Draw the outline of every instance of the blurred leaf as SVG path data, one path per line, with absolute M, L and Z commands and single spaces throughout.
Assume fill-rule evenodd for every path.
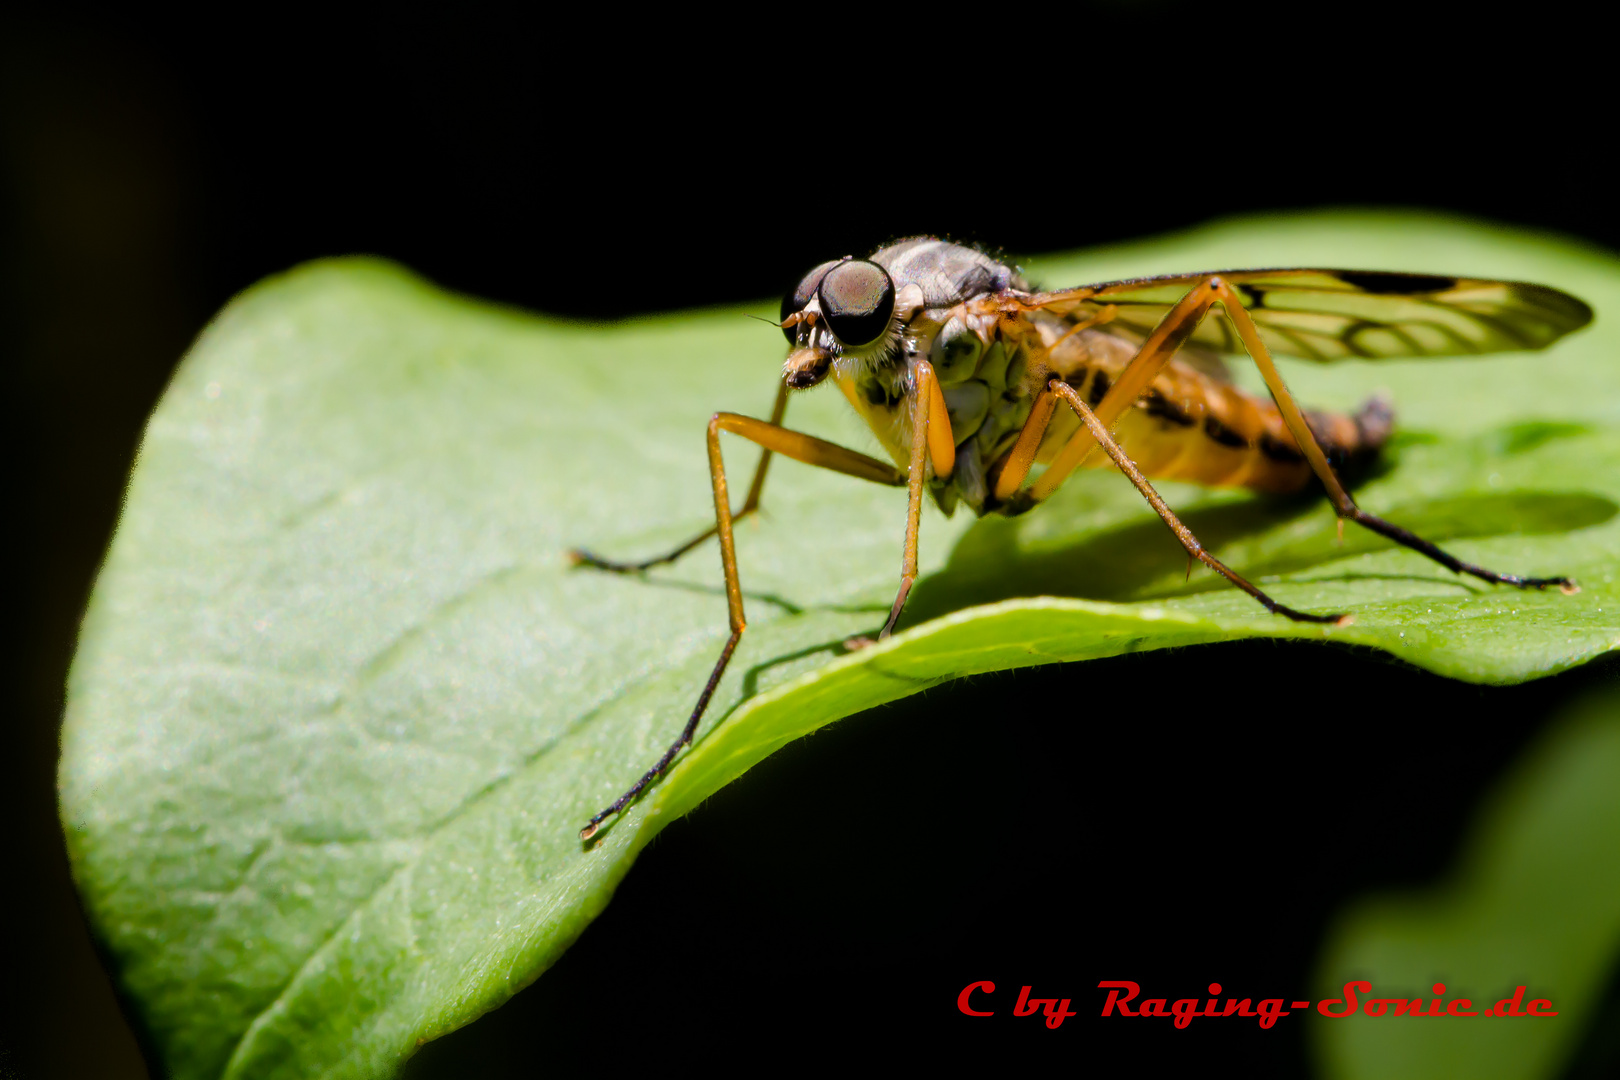
M 1375 998 L 1433 998 L 1434 983 L 1445 985 L 1445 1001 L 1466 997 L 1480 1013 L 1525 987 L 1519 1006 L 1544 998 L 1559 1015 L 1553 1019 L 1478 1017 L 1417 1022 L 1392 1016 L 1312 1017 L 1314 1039 L 1325 1077 L 1388 1080 L 1456 1075 L 1487 1080 L 1527 1080 L 1555 1076 L 1597 1016 L 1605 979 L 1620 956 L 1620 700 L 1620 692 L 1608 689 L 1573 707 L 1499 788 L 1478 818 L 1460 867 L 1449 882 L 1428 892 L 1371 897 L 1353 904 L 1331 932 L 1317 979 L 1319 994 L 1342 1002 L 1345 982 L 1366 979 Z M 1387 827 L 1409 827 L 1422 820 L 1421 806 L 1373 815 Z
M 1339 408 L 1392 388 L 1407 432 L 1385 474 L 1361 490 L 1363 505 L 1431 533 L 1466 558 L 1524 573 L 1574 573 L 1586 589 L 1577 597 L 1488 589 L 1355 531 L 1340 549 L 1325 505 L 1165 485 L 1166 497 L 1225 559 L 1268 576 L 1279 599 L 1305 609 L 1354 611 L 1356 625 L 1336 630 L 1287 624 L 1202 572 L 1185 583 L 1182 552 L 1118 475 L 1083 475 L 1040 512 L 1013 521 L 925 518 L 921 581 L 902 637 L 850 656 L 840 642 L 878 627 L 895 586 L 904 495 L 785 462 L 774 465 L 766 518 L 739 529 L 750 629 L 692 752 L 588 851 L 575 832 L 646 767 L 677 732 L 726 632 L 714 551 L 638 579 L 569 570 L 562 552 L 576 543 L 626 556 L 655 551 L 703 527 L 709 499 L 701 429 L 716 407 L 760 413 L 771 400 L 780 339 L 735 311 L 688 314 L 592 328 L 536 318 L 449 296 L 384 263 L 317 263 L 261 284 L 228 307 L 197 343 L 152 419 L 71 673 L 61 775 L 63 823 L 86 907 L 166 1068 L 178 1076 L 385 1075 L 416 1046 L 499 1004 L 542 972 L 593 918 L 655 831 L 778 748 L 830 721 L 965 674 L 1258 634 L 1373 645 L 1433 671 L 1479 682 L 1511 682 L 1559 671 L 1614 647 L 1620 619 L 1613 569 L 1620 546 L 1620 342 L 1606 321 L 1546 354 L 1464 361 L 1287 366 L 1305 401 Z M 1295 263 L 1460 272 L 1544 281 L 1573 291 L 1602 312 L 1620 311 L 1620 263 L 1566 244 L 1420 216 L 1342 214 L 1223 225 L 1182 237 L 1040 263 L 1036 279 L 1067 284 L 1147 270 Z M 795 399 L 791 423 L 865 449 L 874 442 L 831 391 Z M 728 445 L 734 471 L 747 470 L 754 453 Z

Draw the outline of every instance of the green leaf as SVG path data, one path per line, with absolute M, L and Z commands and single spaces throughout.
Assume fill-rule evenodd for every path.
M 313 264 L 256 286 L 223 311 L 186 359 L 148 428 L 119 529 L 93 597 L 70 681 L 61 776 L 63 822 L 84 902 L 164 1067 L 178 1076 L 385 1076 L 420 1043 L 471 1021 L 533 980 L 584 929 L 654 833 L 768 754 L 826 723 L 965 674 L 1261 634 L 1375 646 L 1435 672 L 1479 682 L 1514 682 L 1562 670 L 1613 648 L 1619 627 L 1620 339 L 1605 313 L 1620 311 L 1620 262 L 1561 242 L 1420 216 L 1340 214 L 1226 224 L 1177 238 L 1039 262 L 1031 274 L 1055 286 L 1174 268 L 1306 264 L 1461 273 L 1542 281 L 1575 292 L 1599 311 L 1597 326 L 1545 353 L 1445 362 L 1286 364 L 1286 375 L 1308 403 L 1349 408 L 1376 388 L 1393 391 L 1405 435 L 1360 500 L 1475 561 L 1522 573 L 1573 573 L 1585 588 L 1577 597 L 1486 588 L 1354 530 L 1340 548 L 1325 505 L 1164 484 L 1164 495 L 1219 554 L 1297 608 L 1353 611 L 1356 625 L 1335 629 L 1287 624 L 1201 571 L 1186 582 L 1184 555 L 1120 476 L 1081 475 L 1040 511 L 1015 520 L 923 519 L 923 577 L 898 638 L 850 655 L 841 642 L 879 626 L 896 586 L 904 495 L 785 462 L 774 465 L 765 518 L 739 527 L 739 559 L 751 626 L 692 751 L 589 850 L 576 836 L 676 735 L 727 631 L 713 548 L 638 579 L 570 569 L 563 552 L 574 544 L 625 557 L 658 551 L 708 524 L 703 424 L 715 408 L 762 413 L 771 401 L 781 339 L 738 311 L 704 312 L 586 328 L 451 297 L 387 264 L 356 260 Z M 875 445 L 834 391 L 796 397 L 790 423 L 865 450 Z M 753 451 L 728 444 L 733 472 L 752 467 Z
M 1480 1015 L 1518 994 L 1520 1011 L 1539 998 L 1557 1019 L 1478 1017 L 1416 1023 L 1387 1011 L 1329 1019 L 1313 1014 L 1313 1039 L 1325 1076 L 1345 1080 L 1386 1080 L 1458 1075 L 1487 1080 L 1525 1080 L 1562 1074 L 1579 1038 L 1599 1020 L 1603 983 L 1620 949 L 1620 788 L 1620 693 L 1610 690 L 1590 695 L 1567 711 L 1493 794 L 1476 822 L 1458 867 L 1443 885 L 1418 893 L 1369 896 L 1348 907 L 1330 933 L 1317 979 L 1319 994 L 1345 1011 L 1344 983 L 1364 979 L 1370 986 L 1354 988 L 1363 1011 L 1368 998 L 1422 998 L 1429 1008 L 1435 984 L 1443 986 L 1446 1003 L 1465 997 Z M 1423 809 L 1383 817 L 1391 825 L 1421 819 Z

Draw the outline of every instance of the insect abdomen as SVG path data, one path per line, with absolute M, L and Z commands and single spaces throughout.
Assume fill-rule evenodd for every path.
M 1183 480 L 1206 486 L 1249 488 L 1270 493 L 1292 493 L 1311 483 L 1311 470 L 1274 403 L 1210 377 L 1188 365 L 1173 362 L 1165 368 L 1144 397 L 1121 417 L 1114 430 L 1120 444 L 1149 478 Z M 1372 399 L 1354 416 L 1306 410 L 1306 419 L 1335 469 L 1351 468 L 1375 455 L 1392 430 L 1393 413 L 1383 399 Z M 1102 366 L 1070 373 L 1068 379 L 1090 403 L 1100 402 L 1110 383 L 1109 371 Z M 1056 422 L 1042 446 L 1042 461 L 1078 428 L 1078 421 L 1067 417 L 1060 433 Z M 1100 452 L 1087 460 L 1089 468 L 1112 467 Z

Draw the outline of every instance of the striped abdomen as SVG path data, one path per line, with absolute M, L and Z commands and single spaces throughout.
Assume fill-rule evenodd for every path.
M 1166 365 L 1147 392 L 1116 424 L 1113 431 L 1127 453 L 1149 478 L 1185 480 L 1207 486 L 1239 486 L 1270 493 L 1291 493 L 1306 487 L 1312 472 L 1274 402 L 1251 394 L 1178 358 Z M 1352 466 L 1376 453 L 1390 434 L 1393 416 L 1386 402 L 1374 398 L 1354 416 L 1306 410 L 1306 419 L 1335 469 Z M 1113 336 L 1099 334 L 1082 349 L 1051 357 L 1062 375 L 1092 405 L 1099 403 L 1135 348 L 1131 343 L 1102 341 Z M 1070 411 L 1059 409 L 1036 460 L 1048 461 L 1080 426 Z M 1096 452 L 1086 462 L 1090 468 L 1112 467 L 1106 456 Z

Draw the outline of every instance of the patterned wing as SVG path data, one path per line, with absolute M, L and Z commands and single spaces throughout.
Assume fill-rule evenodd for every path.
M 1146 336 L 1192 286 L 1218 272 L 1241 296 L 1268 349 L 1272 352 L 1324 362 L 1350 357 L 1369 358 L 1447 356 L 1539 349 L 1591 322 L 1593 311 L 1583 301 L 1553 288 L 1534 284 L 1407 273 L 1321 269 L 1271 269 L 1207 272 L 1113 282 L 1027 297 L 1020 306 L 1065 314 L 1084 314 L 1112 304 L 1118 311 L 1111 323 Z M 1222 352 L 1237 353 L 1242 348 L 1221 307 L 1215 307 L 1190 340 Z

